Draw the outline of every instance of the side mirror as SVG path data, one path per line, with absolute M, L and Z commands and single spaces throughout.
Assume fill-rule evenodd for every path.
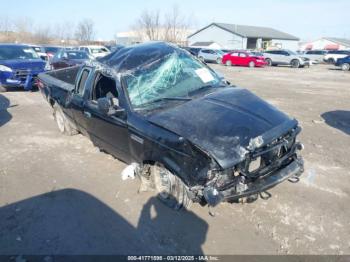
M 103 114 L 108 116 L 112 116 L 114 115 L 118 116 L 122 115 L 125 111 L 123 108 L 119 107 L 119 105 L 115 103 L 112 102 L 112 99 L 105 97 L 101 98 L 100 98 L 97 100 L 98 106 L 99 111 Z

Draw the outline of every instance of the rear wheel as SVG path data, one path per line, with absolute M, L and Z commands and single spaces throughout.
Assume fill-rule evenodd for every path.
M 222 59 L 220 57 L 216 59 L 216 63 L 219 64 L 223 63 L 222 62 Z
M 265 59 L 265 60 L 268 66 L 272 66 L 272 60 L 268 58 Z
M 296 59 L 295 59 L 291 61 L 291 66 L 294 68 L 299 68 L 300 66 L 300 61 Z
M 3 87 L 0 83 L 0 93 L 5 92 L 7 91 L 5 87 Z
M 54 117 L 56 121 L 59 131 L 64 134 L 69 136 L 76 135 L 78 132 L 74 126 L 67 118 L 63 112 L 61 108 L 58 104 L 54 104 L 53 108 L 54 110 Z
M 346 71 L 350 70 L 350 64 L 348 63 L 344 63 L 341 65 L 341 69 L 344 71 Z
M 185 209 L 189 208 L 192 202 L 188 194 L 188 190 L 184 183 L 178 177 L 173 174 L 168 170 L 162 166 L 157 164 L 151 167 L 151 173 L 153 177 L 154 183 L 155 188 L 158 194 L 159 200 L 169 207 L 175 210 Z
M 255 63 L 256 62 L 253 61 L 249 62 L 248 66 L 251 68 L 254 68 L 255 67 Z
M 232 62 L 229 60 L 227 60 L 225 64 L 227 65 L 225 66 L 232 66 Z
M 335 63 L 335 59 L 333 58 L 329 58 L 327 61 L 328 63 L 333 64 Z

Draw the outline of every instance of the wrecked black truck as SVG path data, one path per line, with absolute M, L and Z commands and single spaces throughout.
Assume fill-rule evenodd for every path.
M 61 132 L 70 135 L 81 133 L 89 137 L 96 146 L 133 167 L 135 172 L 141 179 L 141 189 L 154 189 L 162 202 L 175 209 L 186 208 L 192 201 L 213 206 L 223 201 L 235 201 L 260 194 L 281 182 L 286 180 L 297 181 L 303 170 L 303 161 L 297 152 L 304 147 L 296 139 L 301 130 L 296 120 L 289 117 L 247 90 L 231 85 L 216 72 L 184 50 L 170 44 L 161 42 L 152 42 L 124 48 L 97 61 L 87 63 L 81 66 L 39 74 L 39 87 L 44 96 L 53 108 L 58 127 Z

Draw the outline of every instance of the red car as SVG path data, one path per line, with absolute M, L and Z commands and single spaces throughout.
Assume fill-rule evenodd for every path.
M 251 52 L 241 51 L 234 51 L 224 55 L 222 59 L 222 63 L 228 66 L 235 65 L 241 66 L 258 67 L 262 67 L 266 65 L 268 65 L 267 64 L 263 55 L 255 52 L 249 53 Z

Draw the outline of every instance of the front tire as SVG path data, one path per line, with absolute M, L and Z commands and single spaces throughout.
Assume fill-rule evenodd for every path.
M 335 59 L 334 58 L 330 58 L 326 61 L 330 64 L 335 64 Z
M 161 202 L 162 202 L 167 206 L 174 210 L 187 209 L 189 208 L 192 202 L 189 196 L 187 187 L 182 181 L 182 180 L 173 174 L 168 170 L 164 167 L 160 165 L 155 165 L 151 167 L 151 173 L 153 177 L 154 183 L 155 188 L 158 194 L 157 196 Z
M 341 65 L 341 69 L 344 71 L 349 71 L 350 69 L 350 64 L 348 63 L 344 63 Z
M 63 134 L 70 136 L 76 135 L 78 132 L 72 123 L 69 121 L 59 105 L 57 103 L 53 105 L 54 113 L 54 117 L 58 127 L 59 131 Z
M 295 59 L 291 61 L 291 67 L 294 68 L 299 68 L 300 66 L 300 61 L 296 59 Z
M 225 64 L 227 65 L 225 66 L 232 66 L 232 62 L 229 60 L 228 61 L 227 60 Z

